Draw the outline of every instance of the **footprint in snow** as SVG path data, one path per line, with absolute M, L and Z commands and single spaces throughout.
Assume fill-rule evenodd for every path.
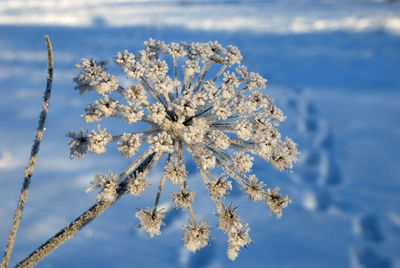
M 355 248 L 355 247 L 351 248 L 350 252 L 351 260 L 351 267 L 354 268 L 393 268 L 392 261 L 386 257 L 381 255 L 372 248 L 367 246 L 368 247 L 359 247 Z
M 353 222 L 353 230 L 355 235 L 361 238 L 366 241 L 376 243 L 384 241 L 384 237 L 382 232 L 380 219 L 377 215 L 373 214 L 364 214 L 366 215 L 357 216 Z

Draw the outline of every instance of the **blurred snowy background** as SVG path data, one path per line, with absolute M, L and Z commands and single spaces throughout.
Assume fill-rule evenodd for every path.
M 194 255 L 183 248 L 181 227 L 188 217 L 172 208 L 167 193 L 176 189 L 169 184 L 161 201 L 170 209 L 162 235 L 152 239 L 134 228 L 139 222 L 134 216 L 135 210 L 153 204 L 159 172 L 154 172 L 149 176 L 154 185 L 139 199 L 129 196 L 124 197 L 69 241 L 40 263 L 37 267 L 314 267 L 360 267 L 377 268 L 400 267 L 400 3 L 395 1 L 345 0 L 192 1 L 64 0 L 0 0 L 0 249 L 4 248 L 23 178 L 23 170 L 28 158 L 39 113 L 45 81 L 47 58 L 43 36 L 48 33 L 53 43 L 55 62 L 55 76 L 46 130 L 10 265 L 15 264 L 94 203 L 96 193 L 84 194 L 94 173 L 109 170 L 120 171 L 130 163 L 111 147 L 105 155 L 88 155 L 78 161 L 68 159 L 69 150 L 65 133 L 85 125 L 80 115 L 94 98 L 93 94 L 80 95 L 73 88 L 72 78 L 77 74 L 72 67 L 83 57 L 111 60 L 117 51 L 142 49 L 144 41 L 151 37 L 169 42 L 217 40 L 225 46 L 231 44 L 238 46 L 250 71 L 258 72 L 268 79 L 268 91 L 289 118 L 281 126 L 282 132 L 299 143 L 301 158 L 291 173 L 279 173 L 260 160 L 256 160 L 254 171 L 270 187 L 280 185 L 282 193 L 288 193 L 293 201 L 279 221 L 272 217 L 264 204 L 251 203 L 235 188 L 230 199 L 240 204 L 238 213 L 251 227 L 250 235 L 254 242 L 248 250 L 243 249 L 235 263 L 226 258 L 226 237 L 215 227 L 211 245 Z M 216 227 L 214 209 L 193 165 L 189 163 L 190 181 L 196 191 L 195 210 Z

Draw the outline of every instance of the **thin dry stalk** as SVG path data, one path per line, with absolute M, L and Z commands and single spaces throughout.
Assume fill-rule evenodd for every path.
M 39 119 L 37 130 L 36 130 L 34 143 L 32 147 L 29 161 L 27 166 L 24 172 L 24 180 L 16 210 L 12 223 L 12 224 L 4 254 L 1 264 L 1 268 L 6 268 L 8 264 L 12 251 L 23 210 L 26 200 L 31 179 L 38 153 L 44 130 L 44 126 L 47 115 L 50 96 L 52 86 L 53 72 L 53 60 L 52 49 L 49 37 L 45 36 L 46 43 L 47 47 L 48 57 L 47 82 L 46 88 L 44 92 L 42 107 Z
M 56 234 L 46 242 L 43 244 L 18 264 L 17 263 L 16 267 L 31 267 L 36 264 L 58 247 L 72 237 L 80 230 L 103 212 L 123 195 L 127 192 L 127 184 L 130 179 L 137 174 L 141 172 L 148 171 L 150 170 L 152 165 L 156 163 L 161 156 L 154 153 L 150 154 L 137 168 L 118 185 L 117 191 L 117 195 L 114 201 L 102 201 L 98 202 Z

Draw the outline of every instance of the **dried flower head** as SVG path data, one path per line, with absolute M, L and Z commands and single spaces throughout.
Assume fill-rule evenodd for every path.
M 184 246 L 189 250 L 193 252 L 194 252 L 208 245 L 208 241 L 211 237 L 211 234 L 209 230 L 211 227 L 207 225 L 205 221 L 200 221 L 197 225 L 197 223 L 190 220 L 189 221 L 189 225 L 187 225 L 183 226 L 184 238 L 183 237 Z
M 247 244 L 248 244 L 252 241 L 248 235 L 248 233 L 250 229 L 245 224 L 240 230 L 230 233 L 228 237 L 228 247 L 227 254 L 230 260 L 235 260 L 237 257 L 241 247 L 246 247 L 247 249 Z
M 292 201 L 288 198 L 287 194 L 284 198 L 278 193 L 279 189 L 279 187 L 274 187 L 276 188 L 272 191 L 268 188 L 267 193 L 264 197 L 264 200 L 265 204 L 270 208 L 271 214 L 275 214 L 278 219 L 282 216 L 282 209 L 288 206 L 288 204 Z
M 95 179 L 91 182 L 92 186 L 86 189 L 86 192 L 90 192 L 96 188 L 100 188 L 100 192 L 97 195 L 96 200 L 99 201 L 114 201 L 117 195 L 116 189 L 117 189 L 118 176 L 117 176 L 111 171 L 109 171 L 109 176 L 107 176 L 102 173 L 101 172 L 95 175 Z
M 191 207 L 191 205 L 195 198 L 195 193 L 193 192 L 188 192 L 187 187 L 184 187 L 183 189 L 182 187 L 178 193 L 172 193 L 172 199 L 174 200 L 175 206 L 177 209 L 180 208 L 184 210 Z
M 149 129 L 139 132 L 131 132 L 132 126 L 127 127 L 127 132 L 113 135 L 99 128 L 86 133 L 81 129 L 79 133 L 70 132 L 66 135 L 72 139 L 69 143 L 71 151 L 70 158 L 79 158 L 87 152 L 99 154 L 104 153 L 109 142 L 117 142 L 119 150 L 125 158 L 133 158 L 137 152 L 141 152 L 129 167 L 119 178 L 113 177 L 97 176 L 93 184 L 101 189 L 97 199 L 112 200 L 111 189 L 115 189 L 119 179 L 128 176 L 128 182 L 123 184 L 131 194 L 139 196 L 148 185 L 144 178 L 154 164 L 166 155 L 155 203 L 153 209 L 140 210 L 136 214 L 140 221 L 140 225 L 152 236 L 160 234 L 164 212 L 156 209 L 166 179 L 179 186 L 179 191 L 171 195 L 176 207 L 190 212 L 190 224 L 184 227 L 184 244 L 192 252 L 208 244 L 210 229 L 205 223 L 196 221 L 192 206 L 194 195 L 189 189 L 184 158 L 185 150 L 191 155 L 215 205 L 219 219 L 218 227 L 227 234 L 229 246 L 227 252 L 230 259 L 235 259 L 241 247 L 245 246 L 251 241 L 248 235 L 249 229 L 235 213 L 236 207 L 224 205 L 223 200 L 232 187 L 231 180 L 235 180 L 240 185 L 251 201 L 263 201 L 277 217 L 281 216 L 282 210 L 290 201 L 287 197 L 283 198 L 278 194 L 278 188 L 265 190 L 264 182 L 259 182 L 255 175 L 250 174 L 255 156 L 260 157 L 279 170 L 290 170 L 298 154 L 296 144 L 288 138 L 283 141 L 277 127 L 285 118 L 282 112 L 274 103 L 273 99 L 263 92 L 266 87 L 266 80 L 258 74 L 248 71 L 246 67 L 239 64 L 243 57 L 237 47 L 229 46 L 225 48 L 217 42 L 199 43 L 174 43 L 168 44 L 150 38 L 145 44 L 145 49 L 135 54 L 128 51 L 119 52 L 113 60 L 125 74 L 130 83 L 126 88 L 117 81 L 117 76 L 108 74 L 104 62 L 85 59 L 75 67 L 81 71 L 75 79 L 77 89 L 82 94 L 89 90 L 100 94 L 100 99 L 87 106 L 82 116 L 87 123 L 98 122 L 107 117 L 122 119 L 130 125 L 139 122 L 147 124 Z M 141 170 L 141 174 L 128 174 L 150 155 L 154 155 L 154 163 Z M 214 173 L 223 171 L 223 175 L 216 179 Z
M 149 233 L 150 237 L 152 237 L 155 235 L 160 235 L 161 233 L 160 231 L 161 225 L 165 225 L 162 221 L 162 220 L 165 216 L 163 209 L 159 210 L 150 210 L 150 208 L 145 209 L 147 210 L 138 209 L 138 213 L 137 211 L 136 216 L 140 221 L 140 223 L 137 227 L 137 229 L 143 228 L 145 231 Z
M 135 174 L 135 176 L 129 176 L 129 179 L 126 187 L 130 194 L 134 195 L 139 197 L 145 190 L 150 185 L 142 175 L 143 174 Z

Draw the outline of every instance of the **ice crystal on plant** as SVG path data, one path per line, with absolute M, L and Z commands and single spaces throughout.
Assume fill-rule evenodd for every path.
M 236 258 L 241 247 L 246 247 L 251 240 L 248 235 L 249 229 L 235 213 L 236 209 L 231 202 L 228 207 L 223 202 L 232 186 L 232 180 L 236 181 L 251 201 L 263 201 L 278 218 L 291 199 L 284 197 L 277 193 L 279 188 L 265 189 L 265 184 L 250 173 L 256 156 L 263 159 L 279 170 L 290 170 L 298 154 L 296 144 L 288 138 L 283 141 L 277 127 L 286 118 L 271 98 L 265 93 L 266 79 L 241 65 L 242 55 L 236 46 L 223 47 L 219 42 L 197 43 L 167 43 L 150 39 L 145 43 L 145 48 L 135 54 L 126 50 L 117 54 L 114 61 L 125 75 L 128 82 L 120 83 L 115 75 L 107 74 L 106 62 L 84 59 L 75 67 L 81 71 L 74 80 L 80 93 L 92 91 L 100 95 L 100 99 L 88 105 L 82 116 L 87 123 L 98 122 L 105 118 L 120 118 L 128 124 L 124 133 L 112 135 L 100 128 L 85 133 L 82 128 L 79 133 L 69 132 L 70 158 L 79 158 L 87 152 L 99 154 L 104 153 L 109 142 L 115 142 L 124 157 L 133 158 L 137 153 L 137 158 L 128 169 L 132 171 L 146 157 L 153 155 L 155 163 L 165 158 L 155 204 L 153 209 L 139 210 L 136 214 L 141 226 L 152 236 L 160 234 L 164 212 L 157 209 L 163 186 L 168 181 L 179 186 L 179 191 L 171 194 L 176 207 L 188 211 L 190 216 L 189 225 L 184 227 L 184 245 L 193 252 L 207 245 L 210 234 L 209 227 L 203 222 L 197 222 L 193 209 L 194 192 L 189 191 L 190 185 L 188 181 L 184 158 L 186 150 L 195 163 L 212 200 L 215 204 L 219 221 L 218 226 L 228 237 L 228 255 L 231 260 Z M 116 189 L 117 183 L 125 187 L 131 194 L 139 196 L 149 184 L 143 177 L 151 170 L 149 165 L 139 174 L 123 174 L 120 178 L 95 176 L 94 185 L 101 189 L 97 199 L 112 200 L 112 189 Z M 133 132 L 136 121 L 149 127 L 141 132 Z M 223 173 L 218 179 L 213 178 L 218 171 Z M 128 181 L 122 182 L 122 177 L 127 177 Z
M 100 154 L 105 152 L 106 150 L 105 146 L 112 138 L 112 136 L 106 132 L 106 129 L 102 130 L 100 128 L 100 124 L 98 127 L 98 132 L 94 131 L 96 130 L 91 130 L 91 131 L 88 135 L 89 144 L 88 145 L 88 151 L 92 153 Z
M 222 204 L 221 205 L 218 216 L 219 216 L 219 220 L 218 227 L 223 231 L 228 234 L 229 234 L 236 231 L 242 226 L 241 222 L 242 222 L 241 218 L 234 213 L 237 208 L 238 207 L 232 207 L 232 201 L 227 208 Z
M 231 181 L 227 181 L 227 178 L 224 176 L 220 176 L 218 180 L 214 180 L 206 183 L 206 185 L 209 191 L 210 195 L 213 199 L 217 200 L 220 198 L 224 198 L 224 196 L 227 192 L 228 190 L 232 190 L 232 186 Z
M 122 154 L 124 156 L 129 158 L 133 156 L 137 150 L 138 152 L 141 145 L 140 136 L 141 135 L 129 133 L 125 133 L 120 136 L 118 143 L 119 146 L 118 149 Z
M 137 227 L 138 229 L 142 227 L 145 231 L 149 233 L 150 237 L 152 237 L 155 235 L 159 235 L 161 234 L 160 229 L 162 225 L 166 225 L 162 222 L 162 220 L 165 216 L 163 209 L 155 211 L 156 210 L 150 210 L 150 208 L 145 209 L 147 210 L 138 209 L 138 213 L 137 211 L 136 216 L 140 221 L 140 223 Z
M 100 188 L 100 192 L 97 195 L 96 200 L 99 201 L 110 201 L 110 202 L 115 200 L 117 194 L 116 190 L 117 188 L 118 176 L 116 176 L 113 172 L 109 171 L 109 176 L 107 176 L 102 173 L 101 172 L 95 175 L 95 179 L 91 182 L 92 186 L 86 189 L 86 192 L 90 192 L 96 188 Z
M 248 177 L 248 179 L 249 183 L 244 184 L 242 190 L 244 190 L 247 195 L 248 195 L 250 200 L 255 201 L 259 201 L 263 200 L 264 196 L 266 195 L 264 190 L 263 189 L 264 185 L 265 186 L 263 182 L 257 183 L 258 182 L 258 178 L 253 174 Z
M 147 182 L 145 178 L 143 178 L 142 174 L 136 174 L 136 176 L 131 176 L 127 184 L 127 188 L 130 194 L 137 196 L 140 196 L 150 184 Z
M 68 143 L 71 149 L 70 156 L 71 159 L 76 158 L 78 159 L 84 155 L 88 150 L 88 139 L 87 132 L 85 133 L 83 129 L 84 128 L 81 128 L 79 133 L 74 133 L 76 132 L 71 131 L 66 134 L 67 137 L 71 138 L 71 139 Z
M 228 247 L 227 254 L 230 260 L 235 260 L 237 257 L 241 247 L 247 247 L 247 243 L 248 244 L 252 241 L 249 236 L 248 233 L 250 229 L 245 224 L 240 230 L 230 233 L 228 237 Z
M 282 209 L 288 206 L 289 203 L 291 203 L 291 200 L 286 195 L 283 199 L 282 196 L 277 192 L 279 191 L 279 187 L 275 187 L 275 189 L 271 191 L 270 189 L 267 190 L 267 194 L 264 197 L 264 201 L 269 208 L 271 212 L 271 214 L 275 214 L 278 219 L 282 216 Z
M 194 200 L 195 196 L 194 192 L 188 192 L 187 188 L 183 188 L 177 193 L 172 193 L 172 198 L 174 201 L 176 209 L 181 208 L 184 210 L 190 207 L 191 207 L 191 205 Z
M 177 166 L 171 163 L 169 163 L 165 166 L 164 170 L 164 174 L 165 172 L 167 178 L 174 184 L 182 184 L 185 182 L 187 175 L 187 173 L 185 167 L 181 165 L 182 166 Z
M 186 248 L 191 251 L 194 252 L 208 245 L 208 240 L 210 239 L 211 235 L 210 231 L 211 227 L 207 225 L 204 221 L 200 221 L 197 225 L 197 223 L 190 220 L 189 221 L 189 225 L 185 225 L 183 229 L 184 233 L 184 236 L 183 241 Z

